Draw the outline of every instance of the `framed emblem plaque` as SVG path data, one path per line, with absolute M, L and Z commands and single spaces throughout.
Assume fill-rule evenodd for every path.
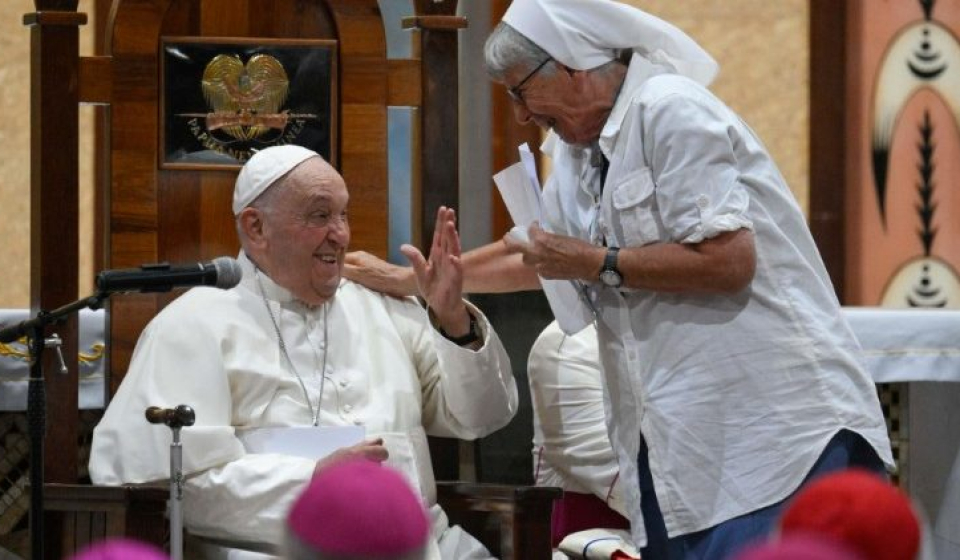
M 230 38 L 164 37 L 161 44 L 160 168 L 186 169 L 209 168 L 238 168 L 256 151 L 273 145 L 296 144 L 314 150 L 336 166 L 337 67 L 336 40 L 287 40 Z

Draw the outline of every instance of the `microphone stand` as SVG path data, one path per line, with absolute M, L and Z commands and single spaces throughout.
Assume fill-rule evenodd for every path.
M 45 348 L 50 347 L 54 348 L 58 355 L 60 363 L 60 372 L 65 375 L 68 371 L 60 349 L 61 341 L 59 335 L 53 334 L 48 338 L 43 337 L 46 326 L 61 322 L 70 314 L 84 308 L 99 309 L 109 294 L 101 291 L 94 295 L 74 302 L 48 312 L 40 310 L 34 318 L 0 329 L 0 343 L 8 343 L 16 341 L 24 336 L 28 336 L 31 363 L 28 387 L 28 400 L 27 413 L 30 443 L 30 497 L 29 522 L 31 541 L 31 559 L 42 560 L 44 540 L 43 514 L 44 454 L 44 441 L 46 429 L 46 397 L 42 364 L 42 353 Z

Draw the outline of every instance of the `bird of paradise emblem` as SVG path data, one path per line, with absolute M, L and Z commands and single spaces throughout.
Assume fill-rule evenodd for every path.
M 316 119 L 318 115 L 293 113 L 283 108 L 289 92 L 290 82 L 286 71 L 277 58 L 267 54 L 254 54 L 245 64 L 239 54 L 219 54 L 211 59 L 204 69 L 201 81 L 202 92 L 210 113 L 180 113 L 179 116 L 189 118 L 187 124 L 192 134 L 207 149 L 232 156 L 243 163 L 255 149 L 273 144 L 293 143 L 308 119 Z

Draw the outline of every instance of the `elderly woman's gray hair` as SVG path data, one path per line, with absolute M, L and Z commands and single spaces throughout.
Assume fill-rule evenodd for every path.
M 486 41 L 484 49 L 484 59 L 486 70 L 490 78 L 495 81 L 502 82 L 506 73 L 515 68 L 531 70 L 550 57 L 548 53 L 513 28 L 508 24 L 501 22 L 493 30 Z

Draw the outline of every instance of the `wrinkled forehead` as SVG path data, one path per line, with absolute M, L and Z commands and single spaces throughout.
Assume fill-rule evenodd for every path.
M 312 158 L 305 161 L 292 170 L 283 181 L 284 190 L 291 195 L 293 202 L 298 204 L 319 203 L 323 202 L 333 204 L 346 205 L 349 199 L 349 194 L 344 179 L 330 164 L 320 158 Z

